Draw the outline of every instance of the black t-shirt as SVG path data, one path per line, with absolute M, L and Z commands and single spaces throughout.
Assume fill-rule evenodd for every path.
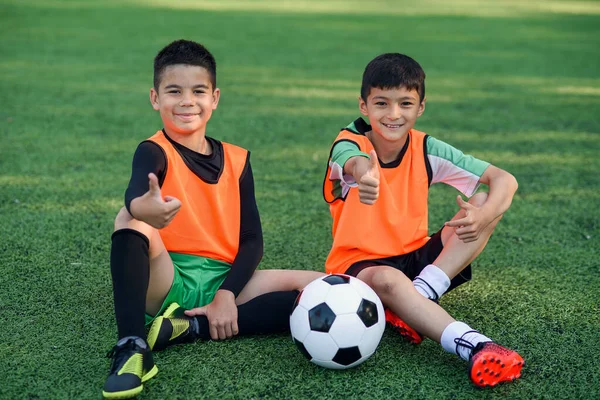
M 244 169 L 239 181 L 240 187 L 240 234 L 238 252 L 232 264 L 231 270 L 220 288 L 231 291 L 237 297 L 252 276 L 263 255 L 263 243 L 261 223 L 255 199 L 253 175 L 248 155 Z M 161 188 L 165 178 L 167 167 L 167 158 L 161 147 L 150 141 L 144 141 L 138 146 L 133 157 L 131 178 L 125 194 L 125 205 L 130 212 L 130 205 L 132 200 L 146 193 L 149 189 L 148 173 L 156 174 Z M 210 184 L 217 184 L 223 170 L 224 160 L 223 146 L 220 141 L 207 137 L 213 151 L 210 155 L 200 154 L 174 141 L 163 131 L 166 137 L 173 145 L 191 171 L 204 181 Z

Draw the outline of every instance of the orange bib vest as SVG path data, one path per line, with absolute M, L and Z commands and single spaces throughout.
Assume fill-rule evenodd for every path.
M 180 200 L 182 204 L 180 210 L 168 226 L 158 231 L 167 251 L 184 254 L 190 254 L 226 262 L 231 264 L 238 252 L 240 232 L 240 198 L 239 181 L 245 167 L 248 151 L 239 147 L 223 142 L 223 169 L 217 184 L 211 184 L 204 181 L 188 168 L 181 156 L 165 136 L 161 130 L 148 139 L 161 147 L 167 157 L 167 167 L 166 174 L 161 190 L 162 196 L 172 196 Z
M 360 202 L 358 188 L 352 188 L 347 194 L 346 198 L 337 198 L 335 194 L 339 192 L 334 186 L 335 182 L 329 179 L 332 166 L 328 167 L 323 188 L 324 199 L 330 204 L 330 210 L 333 220 L 332 230 L 333 234 L 332 248 L 326 261 L 326 273 L 344 273 L 353 264 L 359 261 L 383 258 L 406 254 L 423 246 L 428 240 L 428 203 L 429 181 L 425 159 L 424 142 L 427 134 L 412 129 L 408 135 L 408 147 L 399 165 L 393 168 L 380 168 L 380 181 L 379 196 L 374 205 L 367 205 Z M 365 135 L 342 130 L 333 144 L 341 140 L 351 141 L 358 145 L 361 151 L 368 154 L 374 147 Z

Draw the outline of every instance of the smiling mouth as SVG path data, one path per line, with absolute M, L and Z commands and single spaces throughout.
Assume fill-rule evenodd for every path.
M 199 114 L 191 113 L 188 113 L 184 114 L 174 114 L 178 117 L 184 119 L 190 119 L 198 115 Z
M 388 128 L 392 129 L 396 129 L 401 127 L 405 124 L 389 124 L 383 123 L 381 124 Z

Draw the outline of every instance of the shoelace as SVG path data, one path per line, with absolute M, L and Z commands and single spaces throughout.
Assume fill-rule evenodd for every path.
M 466 332 L 459 338 L 454 339 L 454 343 L 456 344 L 456 351 L 455 349 L 456 354 L 459 354 L 459 346 L 462 346 L 470 350 L 471 350 L 471 355 L 475 347 L 472 343 L 462 338 L 466 335 L 470 333 L 477 333 L 477 331 L 475 330 L 471 330 Z
M 124 358 L 129 357 L 130 353 L 123 350 L 135 350 L 137 345 L 134 338 L 131 338 L 121 345 L 116 345 L 107 353 L 106 357 L 111 358 L 116 355 L 112 363 L 110 371 L 111 374 L 121 365 Z

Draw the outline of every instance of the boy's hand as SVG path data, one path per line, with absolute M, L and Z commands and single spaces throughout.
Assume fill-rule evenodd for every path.
M 173 219 L 181 207 L 181 202 L 175 198 L 167 195 L 163 199 L 156 175 L 152 173 L 148 174 L 149 182 L 149 191 L 143 195 L 132 200 L 130 206 L 131 212 L 135 218 L 148 224 L 158 229 L 166 227 Z
M 210 336 L 214 340 L 230 338 L 239 333 L 237 324 L 238 312 L 234 295 L 231 291 L 225 290 L 218 290 L 215 295 L 213 301 L 206 306 L 200 307 L 185 311 L 186 315 L 191 316 L 206 315 L 209 323 Z
M 378 157 L 374 149 L 369 154 L 370 160 L 362 157 L 356 160 L 354 167 L 353 176 L 358 184 L 359 197 L 361 202 L 368 205 L 374 204 L 378 198 L 380 178 Z
M 479 208 L 463 200 L 459 194 L 456 200 L 460 208 L 465 211 L 465 216 L 456 220 L 449 221 L 445 223 L 445 226 L 453 227 L 456 228 L 455 232 L 459 239 L 466 243 L 472 242 L 478 240 L 483 229 L 488 226 L 490 222 L 483 211 Z

